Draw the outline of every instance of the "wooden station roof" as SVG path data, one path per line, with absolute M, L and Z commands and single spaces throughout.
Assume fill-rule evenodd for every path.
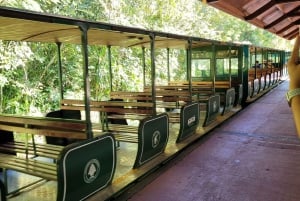
M 289 40 L 295 38 L 299 34 L 300 16 L 300 0 L 203 0 L 203 2 L 207 2 L 211 6 L 212 6 L 229 14 L 242 19 L 256 26 L 267 30 L 277 35 Z

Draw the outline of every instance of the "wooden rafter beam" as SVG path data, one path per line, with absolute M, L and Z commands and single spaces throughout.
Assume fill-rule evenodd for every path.
M 300 6 L 295 7 L 297 8 L 292 9 L 292 10 L 281 17 L 277 19 L 271 23 L 265 26 L 264 29 L 268 29 L 278 24 L 282 21 L 288 18 L 289 17 L 291 17 L 300 16 L 299 10 L 300 8 Z
M 256 12 L 249 14 L 251 15 L 245 16 L 245 20 L 250 21 L 248 20 L 252 20 L 260 15 L 269 9 L 278 4 L 294 2 L 299 1 L 297 0 L 271 0 L 271 1 L 255 11 Z
M 300 24 L 300 20 L 298 20 L 284 27 L 280 30 L 276 32 L 276 34 L 280 34 L 292 27 L 294 26 L 298 26 Z
M 282 37 L 286 38 L 291 39 L 295 37 L 296 37 L 297 34 L 299 34 L 299 32 L 298 28 L 295 28 L 294 30 L 287 34 Z
M 276 5 L 276 2 L 273 0 L 271 1 L 258 9 L 253 13 L 249 14 L 251 15 L 245 16 L 245 20 L 247 21 L 252 20 L 260 15 L 266 11 L 271 8 L 275 5 Z

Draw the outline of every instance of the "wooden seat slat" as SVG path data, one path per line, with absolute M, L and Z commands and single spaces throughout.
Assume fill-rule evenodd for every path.
M 47 152 L 40 150 L 36 151 L 30 150 L 26 152 L 26 149 L 25 149 L 21 147 L 9 147 L 1 146 L 0 149 L 1 152 L 5 152 L 22 153 L 27 154 L 35 156 L 35 155 L 49 158 L 56 159 L 58 158 L 59 152 L 52 152 L 54 153 Z
M 137 114 L 139 115 L 135 114 L 112 114 L 107 116 L 109 120 L 110 119 L 124 119 L 137 120 L 141 120 L 147 117 L 148 117 L 148 115 L 142 114 Z
M 56 180 L 57 178 L 56 168 L 56 164 L 52 163 L 48 163 L 46 162 L 29 159 L 18 158 L 17 156 L 4 154 L 0 154 L 0 167 L 10 169 L 24 173 L 29 174 L 43 178 L 52 180 Z
M 136 135 L 132 136 L 127 134 L 126 135 L 122 134 L 124 133 L 120 134 L 115 133 L 114 136 L 117 141 L 129 142 L 133 143 L 137 143 L 138 141 L 138 136 Z
M 137 133 L 138 129 L 138 127 L 134 126 L 125 125 L 115 124 L 108 124 L 108 131 L 117 132 L 122 132 Z
M 0 130 L 4 130 L 14 132 L 24 133 L 28 133 L 36 135 L 52 136 L 57 137 L 66 137 L 76 139 L 86 139 L 86 135 L 85 134 L 81 132 L 75 131 L 52 130 L 51 128 L 47 129 L 39 129 L 35 128 L 31 129 L 32 128 L 27 128 L 15 126 L 4 125 L 0 124 Z
M 7 142 L 9 143 L 1 144 L 0 145 L 0 151 L 6 151 L 10 153 L 27 153 L 33 155 L 46 157 L 50 158 L 57 159 L 59 154 L 63 148 L 63 146 L 54 145 L 46 144 L 41 144 L 37 143 L 34 145 L 31 143 L 27 143 L 27 145 L 23 142 Z

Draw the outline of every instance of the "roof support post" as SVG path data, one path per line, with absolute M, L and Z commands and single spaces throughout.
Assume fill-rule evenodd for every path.
M 232 71 L 231 58 L 232 58 L 231 55 L 231 50 L 232 46 L 229 46 L 229 86 L 231 89 L 232 77 Z
M 256 73 L 257 69 L 258 65 L 257 67 L 258 64 L 256 63 L 257 59 L 257 49 L 255 46 L 255 63 L 251 65 L 254 65 L 255 69 L 255 78 L 256 80 L 256 75 L 257 71 Z M 250 59 L 250 61 L 251 61 L 251 60 Z
M 192 101 L 192 81 L 191 70 L 191 66 L 192 50 L 192 40 L 190 39 L 188 40 L 187 55 L 187 76 L 189 83 L 189 89 L 190 97 L 190 101 Z
M 84 90 L 84 97 L 85 109 L 86 115 L 85 113 L 86 118 L 87 130 L 86 129 L 87 137 L 87 138 L 91 138 L 93 137 L 91 121 L 90 112 L 90 84 L 89 73 L 88 64 L 89 66 L 88 57 L 88 37 L 87 33 L 89 28 L 86 25 L 82 24 L 79 26 L 82 34 L 81 37 L 82 46 L 83 62 L 83 70 Z
M 60 100 L 64 99 L 64 94 L 63 92 L 64 90 L 62 78 L 62 67 L 61 52 L 61 42 L 57 42 L 56 45 L 57 43 L 58 55 L 58 71 L 59 79 L 60 95 Z
M 109 68 L 110 82 L 110 91 L 114 90 L 112 88 L 112 79 L 113 81 L 112 69 L 111 54 L 111 46 L 109 45 L 107 46 L 108 54 L 108 64 Z
M 167 48 L 167 70 L 168 78 L 168 82 L 170 82 L 170 50 L 171 49 Z
M 142 59 L 143 73 L 143 85 L 145 88 L 146 84 L 146 69 L 145 54 L 145 47 L 142 47 Z
M 152 114 L 155 115 L 156 115 L 156 85 L 155 83 L 156 79 L 155 62 L 155 35 L 154 33 L 150 33 L 149 36 L 151 41 L 150 42 L 151 60 L 151 77 L 152 95 L 152 99 L 153 105 Z
M 216 91 L 215 89 L 216 73 L 217 72 L 216 67 L 216 44 L 212 44 L 212 57 L 211 64 L 210 68 L 211 68 L 210 70 L 212 77 L 211 77 L 213 85 L 213 93 L 214 95 Z

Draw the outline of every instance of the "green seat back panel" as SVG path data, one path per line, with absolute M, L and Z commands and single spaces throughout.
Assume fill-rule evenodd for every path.
M 231 89 L 227 89 L 226 92 L 225 99 L 225 103 L 224 108 L 222 114 L 223 115 L 232 109 L 234 104 L 235 98 L 235 92 L 234 88 L 229 88 Z
M 206 112 L 206 115 L 203 126 L 205 127 L 206 126 L 210 123 L 216 119 L 217 115 L 219 115 L 220 105 L 220 95 L 212 95 L 214 96 L 210 96 L 208 100 Z
M 140 122 L 139 128 L 138 131 L 138 149 L 136 159 L 134 164 L 134 168 L 140 167 L 140 166 L 154 158 L 164 151 L 165 148 L 167 144 L 169 136 L 169 122 L 168 115 L 165 113 L 158 115 L 152 117 L 146 118 Z
M 253 91 L 251 82 L 248 82 L 248 97 L 251 97 L 252 95 L 252 93 Z
M 262 76 L 260 79 L 260 91 L 264 90 L 265 86 L 265 77 Z
M 187 137 L 195 132 L 199 124 L 200 113 L 199 110 L 199 104 L 198 102 L 194 102 L 186 105 L 181 108 L 180 119 L 180 127 L 179 134 L 177 138 L 177 143 L 181 141 Z
M 270 85 L 270 75 L 268 74 L 267 73 L 266 77 L 265 81 L 266 79 L 265 83 L 266 81 L 265 88 L 268 88 Z
M 57 201 L 65 201 L 84 200 L 89 196 L 102 189 L 111 183 L 115 171 L 116 161 L 115 141 L 112 135 L 106 133 L 105 135 L 72 144 L 64 148 L 58 162 L 58 186 Z
M 237 85 L 235 89 L 236 91 L 236 100 L 235 105 L 240 105 L 242 101 L 243 95 L 243 86 L 244 85 L 240 84 L 238 85 Z
M 273 84 L 274 82 L 274 73 L 271 73 L 270 76 L 270 83 Z
M 258 94 L 259 90 L 259 80 L 257 79 L 256 78 L 253 82 L 253 95 L 251 96 L 254 96 Z

